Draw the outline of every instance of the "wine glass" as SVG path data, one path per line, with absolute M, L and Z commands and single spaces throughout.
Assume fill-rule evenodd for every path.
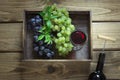
M 87 38 L 86 34 L 84 32 L 80 30 L 75 30 L 77 31 L 72 32 L 71 37 L 70 35 L 71 41 L 74 46 L 73 50 L 75 50 L 76 51 L 81 49 L 85 43 L 87 39 Z

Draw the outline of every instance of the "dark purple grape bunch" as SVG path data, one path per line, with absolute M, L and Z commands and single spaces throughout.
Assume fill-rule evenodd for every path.
M 52 59 L 54 56 L 54 52 L 52 50 L 51 44 L 47 44 L 43 42 L 45 41 L 41 40 L 37 42 L 37 43 L 38 44 L 34 43 L 34 51 L 41 57 L 39 58 L 46 59 Z
M 29 22 L 31 29 L 32 30 L 34 35 L 33 36 L 34 42 L 37 42 L 38 41 L 38 37 L 40 34 L 39 30 L 43 29 L 42 28 L 42 22 L 43 24 L 42 20 L 42 17 L 39 15 L 34 16 L 36 17 L 31 18 Z
M 54 52 L 52 50 L 51 44 L 47 44 L 45 43 L 41 40 L 40 42 L 39 40 L 39 49 L 38 53 L 42 58 L 47 59 L 52 59 L 54 56 Z
M 41 27 L 43 22 L 42 21 L 42 17 L 38 15 L 34 16 L 36 17 L 31 18 L 28 22 L 28 28 L 30 29 L 38 32 L 38 31 Z
M 41 33 L 38 31 L 42 29 L 42 24 L 43 22 L 41 16 L 37 15 L 35 17 L 31 18 L 29 22 L 30 22 L 30 28 L 32 29 L 33 33 L 33 49 L 35 53 L 37 53 L 38 56 L 43 59 L 52 59 L 54 56 L 54 51 L 53 53 L 51 46 L 52 48 L 51 44 L 44 43 L 44 40 L 39 40 L 38 42 L 38 38 Z

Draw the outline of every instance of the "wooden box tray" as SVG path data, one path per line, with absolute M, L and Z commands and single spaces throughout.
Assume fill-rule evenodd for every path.
M 84 44 L 80 50 L 72 51 L 71 51 L 70 55 L 69 55 L 64 58 L 56 56 L 54 59 L 41 59 L 36 55 L 33 53 L 33 49 L 32 44 L 33 46 L 32 32 L 28 30 L 27 24 L 27 20 L 28 20 L 33 17 L 41 11 L 33 11 L 27 10 L 23 13 L 25 14 L 24 25 L 24 35 L 23 33 L 24 38 L 22 39 L 24 39 L 23 43 L 24 47 L 23 46 L 24 51 L 24 55 L 23 64 L 25 66 L 26 70 L 23 72 L 27 75 L 23 75 L 23 76 L 25 80 L 32 79 L 40 79 L 42 80 L 51 79 L 53 80 L 53 75 L 55 76 L 55 80 L 61 79 L 62 80 L 67 78 L 68 79 L 75 78 L 79 79 L 79 77 L 86 77 L 86 79 L 88 75 L 90 70 L 91 54 L 92 47 L 91 40 L 91 12 L 89 11 L 69 11 L 70 14 L 69 14 L 72 20 L 72 24 L 74 24 L 76 29 L 76 30 L 80 30 L 80 31 L 84 32 L 87 37 L 86 43 Z M 34 77 L 30 77 L 31 75 L 35 75 Z M 76 47 L 76 45 L 73 46 Z
M 69 15 L 72 20 L 72 24 L 76 26 L 75 27 L 76 31 L 83 31 L 81 32 L 85 33 L 86 37 L 86 41 L 84 45 L 80 46 L 82 45 L 74 45 L 74 48 L 79 47 L 81 48 L 78 50 L 72 50 L 69 54 L 68 56 L 64 57 L 59 56 L 55 56 L 54 59 L 75 59 L 79 60 L 86 59 L 88 60 L 91 59 L 91 18 L 90 11 L 69 11 Z M 35 15 L 39 14 L 40 11 L 25 11 L 24 27 L 24 45 L 23 43 L 24 47 L 24 59 L 39 59 L 38 55 L 34 53 L 33 48 L 33 35 L 32 37 L 33 33 L 31 29 L 30 31 L 28 28 L 27 21 L 34 17 Z

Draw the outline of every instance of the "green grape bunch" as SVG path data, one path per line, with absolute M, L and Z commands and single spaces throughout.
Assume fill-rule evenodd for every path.
M 49 33 L 49 35 L 53 33 L 51 32 L 55 32 L 57 34 L 53 34 L 52 38 L 50 38 L 51 36 L 49 38 L 50 42 L 54 42 L 55 44 L 56 49 L 58 50 L 58 54 L 61 56 L 65 56 L 68 55 L 71 50 L 72 50 L 73 46 L 70 40 L 70 36 L 71 34 L 75 29 L 74 25 L 71 23 L 72 21 L 70 17 L 69 16 L 69 11 L 68 13 L 67 9 L 63 8 L 58 8 L 55 4 L 53 5 L 48 6 L 43 9 L 42 13 L 39 14 L 43 17 L 44 23 L 45 30 L 44 28 L 43 33 L 46 31 L 49 31 L 46 33 Z M 40 32 L 42 32 L 41 30 Z M 48 37 L 48 34 L 47 35 Z

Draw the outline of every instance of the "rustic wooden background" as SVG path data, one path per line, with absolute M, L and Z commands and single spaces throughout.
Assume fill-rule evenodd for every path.
M 22 41 L 23 35 L 22 37 L 23 29 L 23 10 L 26 9 L 37 9 L 41 10 L 48 2 L 49 1 L 47 0 L 0 0 L 0 80 L 47 80 L 51 79 L 52 80 L 87 80 L 88 75 L 78 75 L 80 66 L 72 64 L 64 62 L 59 62 L 61 63 L 56 65 L 57 61 L 56 62 L 54 61 L 50 63 L 49 61 L 40 61 L 42 62 L 36 61 L 32 61 L 26 62 L 22 61 L 23 50 L 22 46 Z M 93 51 L 92 56 L 91 71 L 95 69 L 99 51 L 100 51 L 103 46 L 103 40 L 101 40 L 97 39 L 97 34 L 101 34 L 112 37 L 116 38 L 118 40 L 115 42 L 107 42 L 106 51 L 106 60 L 105 64 L 104 71 L 108 79 L 115 80 L 120 80 L 120 0 L 50 0 L 49 2 L 54 3 L 61 7 L 65 7 L 69 10 L 77 10 L 75 11 L 82 10 L 91 10 L 92 12 L 92 27 L 93 29 L 92 34 L 93 40 L 92 38 L 93 44 Z M 55 73 L 53 68 L 49 73 L 46 73 L 46 68 L 45 64 L 51 64 L 55 67 L 57 67 L 58 71 L 56 69 Z M 76 71 L 70 72 L 69 71 L 74 68 L 75 65 L 76 67 Z M 61 68 L 62 63 L 65 66 Z M 28 66 L 26 68 L 24 64 Z M 68 66 L 67 70 L 63 70 L 67 68 Z M 64 75 L 67 71 L 68 73 Z M 73 62 L 76 63 L 78 62 Z M 43 67 L 44 64 L 44 69 Z M 53 66 L 48 66 L 51 67 Z

